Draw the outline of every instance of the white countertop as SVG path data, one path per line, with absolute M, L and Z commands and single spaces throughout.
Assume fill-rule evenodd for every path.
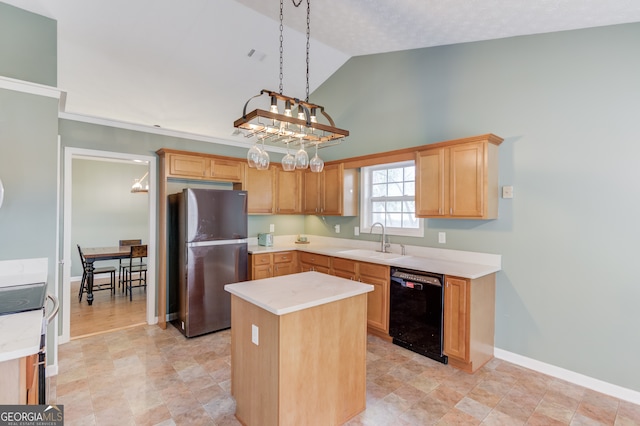
M 42 330 L 43 320 L 43 310 L 35 310 L 16 314 L 0 315 L 0 362 L 6 361 L 19 358 L 37 353 L 40 348 L 40 338 Z
M 14 314 L 0 315 L 0 362 L 8 361 L 37 353 L 40 349 L 40 338 L 42 331 L 44 314 L 42 309 Z M 0 260 L 0 287 L 43 282 L 47 282 L 48 258 L 35 258 L 31 259 Z
M 475 279 L 501 270 L 501 256 L 488 254 L 450 250 L 417 247 L 411 246 L 406 252 L 416 251 L 416 255 L 408 255 L 389 260 L 360 256 L 341 252 L 355 249 L 352 247 L 313 243 L 307 244 L 286 243 L 268 247 L 253 245 L 249 245 L 249 253 L 254 254 L 293 250 L 303 251 L 312 253 L 345 258 L 360 261 L 400 267 L 420 271 L 454 276 L 464 278 Z
M 373 291 L 374 286 L 316 272 L 305 272 L 296 274 L 224 285 L 226 291 L 276 315 L 282 315 L 347 298 Z

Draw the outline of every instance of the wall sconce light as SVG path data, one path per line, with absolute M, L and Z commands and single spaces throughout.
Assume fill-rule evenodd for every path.
M 146 172 L 142 178 L 138 179 L 134 179 L 134 183 L 131 188 L 131 193 L 147 193 L 149 190 L 149 186 L 148 181 L 144 187 L 142 185 L 143 180 L 148 176 L 148 172 Z

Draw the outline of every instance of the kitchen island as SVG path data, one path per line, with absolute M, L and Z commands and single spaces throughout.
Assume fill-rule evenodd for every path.
M 365 409 L 366 399 L 366 367 L 367 293 L 373 290 L 373 286 L 316 272 L 315 271 L 226 285 L 225 289 L 232 294 L 231 360 L 232 394 L 236 401 L 236 416 L 244 425 L 292 425 L 311 424 L 334 425 L 342 424 Z

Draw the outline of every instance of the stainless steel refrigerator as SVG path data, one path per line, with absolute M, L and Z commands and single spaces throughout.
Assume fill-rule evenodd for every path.
M 200 189 L 184 189 L 181 193 L 169 195 L 168 249 L 169 313 L 177 311 L 177 318 L 171 322 L 186 336 L 193 337 L 231 327 L 231 307 L 230 294 L 223 289 L 225 284 L 247 280 L 247 191 Z

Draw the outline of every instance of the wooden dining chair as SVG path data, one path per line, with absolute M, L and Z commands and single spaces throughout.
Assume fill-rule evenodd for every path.
M 122 283 L 122 290 L 124 293 L 125 289 L 124 282 L 125 282 L 124 271 L 124 267 L 128 259 L 119 259 L 118 283 L 118 287 L 119 289 Z M 123 240 L 119 240 L 119 247 L 123 247 L 136 245 L 140 245 L 142 241 L 141 239 L 127 239 Z
M 115 292 L 115 278 L 116 268 L 112 266 L 95 268 L 94 269 L 93 273 L 94 279 L 93 291 L 96 291 L 110 289 L 113 295 Z M 88 291 L 87 275 L 86 268 L 87 264 L 79 243 L 77 246 L 82 265 L 83 272 L 78 297 L 80 302 L 82 299 L 82 295 Z M 110 274 L 110 283 L 97 284 L 96 281 L 97 275 L 102 274 Z
M 132 287 L 144 287 L 146 291 L 147 279 L 147 266 L 144 262 L 144 260 L 147 256 L 147 245 L 133 245 L 130 249 L 130 255 L 128 259 L 128 263 L 125 263 L 124 267 L 125 285 L 125 292 L 128 292 L 130 301 L 132 301 Z M 133 282 L 137 282 L 137 285 L 133 285 Z M 134 274 L 138 275 L 134 278 Z

